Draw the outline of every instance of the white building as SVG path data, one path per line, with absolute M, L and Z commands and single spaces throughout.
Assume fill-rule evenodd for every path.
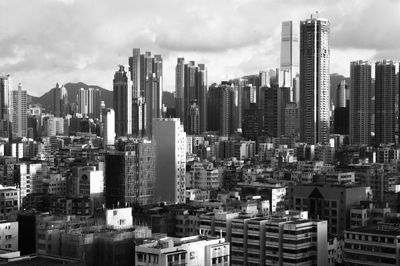
M 103 116 L 103 142 L 103 146 L 106 147 L 108 146 L 106 145 L 114 145 L 116 133 L 115 135 L 115 113 L 113 109 L 107 109 L 104 115 Z
M 8 222 L 4 220 L 0 221 L 0 249 L 2 249 L 13 250 L 18 251 L 18 222 Z
M 186 183 L 185 179 L 186 171 L 186 134 L 184 131 L 179 119 L 175 118 L 158 118 L 153 120 L 153 141 L 155 141 L 156 153 L 156 172 L 155 195 L 155 201 L 164 201 L 170 203 L 185 203 L 186 191 Z
M 126 208 L 124 208 L 112 209 L 106 210 L 106 215 L 105 213 L 106 219 L 106 226 L 113 229 L 117 230 L 128 229 L 133 227 L 133 225 L 132 208 L 130 207 Z
M 230 265 L 230 246 L 229 242 L 225 242 L 225 238 L 215 239 L 207 239 L 206 237 L 198 236 L 193 236 L 191 237 L 177 238 L 167 237 L 156 240 L 150 240 L 136 247 L 135 256 L 135 264 L 136 266 L 177 265 L 195 266 L 202 265 Z

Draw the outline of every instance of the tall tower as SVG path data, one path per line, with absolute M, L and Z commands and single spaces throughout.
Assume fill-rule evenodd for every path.
M 115 130 L 117 136 L 124 136 L 131 135 L 132 131 L 132 95 L 131 82 L 128 74 L 125 70 L 124 66 L 120 65 L 119 70 L 115 72 L 114 76 L 113 85 L 113 108 L 115 111 Z
M 376 62 L 375 67 L 375 133 L 376 141 L 375 139 L 377 145 L 381 144 L 394 143 L 395 141 L 395 95 L 396 97 L 395 84 L 396 80 L 395 65 L 393 61 L 389 60 L 384 60 Z
M 10 75 L 5 75 L 7 76 L 0 76 L 0 120 L 8 120 L 12 118 L 10 117 L 9 117 L 11 112 L 10 107 L 11 109 L 10 98 L 10 94 L 12 90 L 11 85 L 11 80 Z
M 185 178 L 186 168 L 186 134 L 178 118 L 159 118 L 153 120 L 153 140 L 155 143 L 156 168 L 155 197 L 155 202 L 164 201 L 170 203 L 185 203 L 186 193 L 186 182 Z
M 219 85 L 214 84 L 210 86 L 208 96 L 208 115 L 209 127 L 208 127 L 210 131 L 219 131 L 220 136 L 228 136 L 234 133 L 236 129 L 235 126 L 234 116 L 236 111 L 234 103 L 235 97 L 235 93 L 233 85 L 228 82 L 223 82 Z
M 207 130 L 207 70 L 204 64 L 200 64 L 196 65 L 194 61 L 190 61 L 186 65 L 184 62 L 184 58 L 178 58 L 176 69 L 176 99 L 177 117 L 181 118 L 186 132 L 190 133 L 190 112 L 194 101 L 196 102 L 199 110 L 199 132 L 201 133 Z
M 285 87 L 293 88 L 293 80 L 299 72 L 299 27 L 298 23 L 291 21 L 282 21 L 281 42 L 281 53 L 280 70 L 287 72 L 288 76 L 287 80 L 289 84 L 285 84 Z
M 350 93 L 350 126 L 349 139 L 351 144 L 367 145 L 370 143 L 371 119 L 370 115 L 371 85 L 371 66 L 369 62 L 363 61 L 357 61 L 351 62 L 350 67 L 351 88 Z
M 145 137 L 143 136 L 151 137 L 152 131 L 152 119 L 161 117 L 162 111 L 163 70 L 163 62 L 161 54 L 152 56 L 150 51 L 140 55 L 140 49 L 134 47 L 132 56 L 129 58 L 129 62 L 131 74 L 132 88 L 132 134 L 137 137 Z
M 53 90 L 53 112 L 55 117 L 64 117 L 68 112 L 68 94 L 66 89 L 62 84 L 61 86 L 57 83 L 55 88 Z
M 300 22 L 300 29 L 300 135 L 301 141 L 311 144 L 320 143 L 324 144 L 328 143 L 329 138 L 330 110 L 330 90 L 329 61 L 330 57 L 329 42 L 330 24 L 327 19 L 319 18 L 315 16 L 311 16 L 311 18 Z
M 88 89 L 81 88 L 78 93 L 77 97 L 78 101 L 78 112 L 82 114 L 85 117 L 96 118 L 100 118 L 100 92 L 98 88 L 86 88 Z
M 178 58 L 177 60 L 177 64 L 175 70 L 175 98 L 176 116 L 178 119 L 179 117 L 182 122 L 184 119 L 184 113 L 185 115 L 184 108 L 184 87 L 185 89 L 184 82 L 184 75 L 185 63 L 184 58 Z
M 12 129 L 13 135 L 14 135 L 18 137 L 26 137 L 27 133 L 27 94 L 26 90 L 22 90 L 22 86 L 20 83 L 18 86 L 18 90 L 14 90 L 12 93 L 13 105 L 13 113 L 12 111 L 13 117 Z
M 105 149 L 108 145 L 113 145 L 115 141 L 115 113 L 113 109 L 106 109 L 103 114 L 103 145 Z

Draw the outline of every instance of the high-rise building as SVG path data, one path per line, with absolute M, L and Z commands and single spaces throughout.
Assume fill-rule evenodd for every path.
M 162 101 L 163 79 L 163 61 L 161 55 L 156 55 L 152 56 L 150 51 L 140 55 L 140 49 L 134 47 L 132 56 L 129 59 L 129 63 L 131 74 L 130 78 L 132 82 L 132 130 L 132 134 L 137 137 L 145 137 L 143 136 L 151 137 L 152 131 L 152 118 L 160 118 L 162 115 Z
M 244 113 L 242 127 L 243 136 L 251 140 L 257 140 L 257 137 L 261 135 L 262 131 L 263 121 L 263 113 L 262 109 L 258 108 L 257 104 L 255 103 L 251 103 L 248 109 L 244 110 Z
M 278 101 L 278 94 L 279 86 L 273 83 L 271 87 L 265 87 L 264 90 L 265 95 L 264 108 L 264 132 L 267 136 L 272 137 L 277 137 L 278 135 L 278 105 L 277 107 Z
M 81 116 L 97 119 L 101 118 L 100 117 L 100 92 L 98 88 L 89 88 L 87 89 L 81 88 L 78 93 L 77 97 L 78 105 L 78 112 L 83 115 Z
M 393 61 L 389 60 L 384 60 L 376 62 L 375 67 L 375 142 L 377 145 L 381 144 L 394 143 L 395 139 L 395 104 L 396 92 L 395 88 L 396 78 L 395 65 Z
M 13 135 L 17 136 L 18 137 L 25 137 L 27 134 L 27 94 L 26 90 L 22 90 L 22 86 L 20 83 L 18 86 L 18 90 L 16 90 L 12 91 L 12 105 L 13 109 L 12 114 L 13 114 L 12 125 L 12 129 Z
M 293 88 L 293 80 L 299 72 L 299 36 L 298 23 L 291 21 L 282 21 L 281 42 L 281 54 L 280 69 L 287 73 L 287 84 L 285 84 L 285 87 Z
M 334 121 L 334 126 L 333 126 L 335 135 L 336 134 L 341 134 L 345 135 L 349 134 L 349 98 L 348 87 L 345 80 L 343 80 L 338 84 L 336 92 L 336 100 L 335 105 L 333 123 Z
M 13 119 L 10 117 L 11 110 L 10 95 L 12 90 L 11 83 L 11 79 L 10 75 L 5 75 L 7 76 L 0 76 L 0 120 L 4 120 Z
M 287 136 L 297 136 L 298 132 L 298 111 L 297 104 L 293 102 L 286 104 L 286 106 L 284 112 L 284 135 Z
M 351 91 L 350 89 L 350 125 L 349 140 L 351 144 L 364 144 L 368 145 L 370 143 L 371 125 L 370 109 L 371 91 L 371 63 L 364 61 L 355 61 L 350 64 Z
M 235 93 L 234 88 L 232 84 L 228 82 L 223 82 L 219 85 L 214 84 L 210 86 L 208 94 L 208 122 L 210 131 L 219 131 L 220 136 L 228 136 L 232 134 L 236 131 L 234 117 L 236 113 L 236 110 L 234 102 L 235 98 Z
M 103 145 L 105 148 L 110 145 L 114 145 L 115 139 L 115 113 L 113 109 L 106 109 L 103 114 Z
M 156 168 L 155 197 L 156 202 L 164 201 L 170 203 L 185 203 L 186 199 L 186 182 L 185 178 L 186 172 L 186 134 L 184 131 L 179 119 L 175 118 L 160 118 L 153 120 L 153 140 L 155 144 Z
M 116 150 L 108 152 L 105 157 L 105 164 L 106 204 L 107 208 L 117 207 L 119 206 L 144 205 L 153 203 L 154 190 L 155 186 L 155 150 L 154 143 L 149 140 L 143 140 L 136 139 L 123 142 L 116 143 Z
M 330 86 L 329 65 L 330 53 L 329 42 L 330 24 L 328 20 L 311 15 L 311 18 L 301 21 L 300 28 L 300 135 L 301 141 L 311 144 L 320 143 L 327 143 L 329 139 L 330 113 Z
M 115 112 L 115 131 L 117 136 L 126 136 L 132 134 L 132 93 L 131 82 L 128 76 L 128 74 L 125 70 L 124 66 L 120 65 L 119 70 L 115 72 L 114 76 L 113 85 L 113 108 Z
M 55 88 L 53 90 L 53 112 L 54 116 L 59 117 L 63 117 L 68 114 L 68 94 L 66 89 L 62 84 L 61 86 L 57 83 Z
M 196 101 L 199 111 L 199 132 L 201 133 L 207 130 L 207 70 L 204 64 L 200 64 L 196 65 L 194 61 L 189 61 L 186 65 L 184 59 L 185 58 L 178 58 L 176 68 L 175 78 L 176 84 L 175 83 L 176 97 L 176 115 L 183 123 L 185 131 L 189 133 L 190 123 L 190 113 L 193 101 Z
M 184 95 L 185 89 L 184 91 L 185 85 L 184 80 L 185 74 L 184 76 L 185 64 L 184 58 L 178 58 L 177 60 L 177 64 L 175 70 L 175 99 L 176 117 L 181 119 L 182 122 L 184 119 L 185 112 L 184 105 Z

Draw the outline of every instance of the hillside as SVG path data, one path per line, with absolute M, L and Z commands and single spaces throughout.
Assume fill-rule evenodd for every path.
M 64 85 L 68 93 L 68 102 L 76 102 L 76 97 L 81 87 L 85 89 L 90 88 L 98 88 L 100 91 L 100 101 L 105 101 L 106 107 L 110 108 L 112 107 L 113 97 L 112 91 L 110 91 L 96 85 L 88 85 L 79 81 L 78 83 L 67 83 Z M 37 103 L 41 104 L 43 108 L 50 111 L 53 107 L 53 93 L 54 87 L 40 97 L 31 96 L 31 103 Z

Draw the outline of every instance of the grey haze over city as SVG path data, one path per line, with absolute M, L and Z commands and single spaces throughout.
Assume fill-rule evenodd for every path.
M 154 0 L 148 1 L 48 0 L 24 0 L 4 1 L 0 2 L 1 13 L 0 20 L 0 71 L 12 74 L 15 86 L 20 82 L 31 95 L 41 95 L 57 83 L 74 82 L 80 81 L 90 84 L 95 84 L 111 90 L 113 74 L 118 64 L 128 64 L 127 58 L 131 53 L 132 47 L 139 47 L 162 55 L 164 60 L 164 90 L 173 91 L 175 87 L 175 66 L 177 57 L 183 57 L 207 64 L 209 83 L 255 73 L 263 69 L 273 68 L 279 65 L 281 22 L 287 20 L 300 21 L 316 11 L 331 21 L 331 55 L 330 72 L 349 76 L 349 62 L 360 58 L 371 61 L 387 58 L 400 60 L 400 35 L 394 33 L 392 25 L 400 25 L 400 2 L 394 0 L 372 1 L 368 0 L 348 1 L 302 1 L 254 0 L 214 1 Z

